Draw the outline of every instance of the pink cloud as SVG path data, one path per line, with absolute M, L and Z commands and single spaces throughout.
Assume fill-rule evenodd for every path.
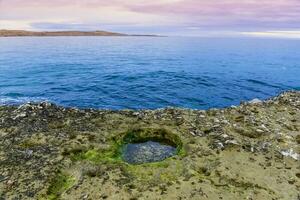
M 276 18 L 276 14 L 283 15 L 295 15 L 300 16 L 300 0 L 242 0 L 200 0 L 173 0 L 175 1 L 167 0 L 154 0 L 150 1 L 142 0 L 126 0 L 128 1 L 120 0 L 68 0 L 25 0 L 0 0 L 0 9 L 3 7 L 27 7 L 36 6 L 49 7 L 47 6 L 59 7 L 75 5 L 79 5 L 85 7 L 119 7 L 136 12 L 160 14 L 186 15 L 190 16 L 213 15 L 222 17 L 222 14 L 233 15 L 247 15 L 255 17 L 270 15 Z
M 300 28 L 300 0 L 209 0 L 125 0 L 50 0 L 0 0 L 0 19 L 18 19 L 23 20 L 31 17 L 29 13 L 37 13 L 40 8 L 49 9 L 58 9 L 63 10 L 64 7 L 78 6 L 78 12 L 81 7 L 84 13 L 88 9 L 109 9 L 120 13 L 124 12 L 131 13 L 136 13 L 139 20 L 150 15 L 157 18 L 165 19 L 170 22 L 170 26 L 175 24 L 178 26 L 214 27 L 216 28 L 221 27 L 226 29 L 243 27 L 260 28 Z M 23 9 L 25 14 L 19 12 L 14 15 L 15 10 L 19 11 Z M 78 13 L 74 12 L 70 17 L 74 16 L 74 18 L 78 17 Z M 126 16 L 124 15 L 122 22 L 126 21 Z M 58 12 L 54 17 L 60 17 Z M 154 26 L 157 21 L 153 20 Z M 26 9 L 30 10 L 30 12 L 26 12 Z M 116 17 L 111 14 L 111 18 Z
M 207 1 L 197 0 L 184 0 L 173 3 L 165 4 L 141 5 L 129 5 L 127 8 L 137 12 L 142 12 L 162 14 L 166 14 L 177 15 L 179 14 L 191 16 L 215 16 L 221 18 L 225 16 L 232 16 L 241 17 L 246 16 L 255 18 L 264 17 L 270 17 L 275 18 L 283 16 L 293 16 L 300 17 L 300 1 L 296 0 L 276 0 L 278 1 L 270 0 L 221 0 L 211 0 Z

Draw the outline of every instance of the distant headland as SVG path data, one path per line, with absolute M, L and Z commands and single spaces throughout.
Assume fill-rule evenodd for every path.
M 113 32 L 103 31 L 47 31 L 39 32 L 35 31 L 17 30 L 0 30 L 0 37 L 24 37 L 29 36 L 40 37 L 49 36 L 53 37 L 60 36 L 143 36 L 154 37 L 158 37 L 158 35 L 141 35 L 135 34 L 137 35 L 126 34 Z

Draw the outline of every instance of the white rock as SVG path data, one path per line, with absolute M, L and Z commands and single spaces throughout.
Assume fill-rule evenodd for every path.
M 299 154 L 295 152 L 294 151 L 293 149 L 289 149 L 287 150 L 282 150 L 281 153 L 284 157 L 285 156 L 290 157 L 296 160 L 300 160 L 300 154 Z
M 248 102 L 251 104 L 256 104 L 261 103 L 263 102 L 259 99 L 256 98 Z

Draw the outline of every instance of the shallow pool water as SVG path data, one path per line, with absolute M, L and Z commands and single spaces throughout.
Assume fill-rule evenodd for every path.
M 128 144 L 124 145 L 122 155 L 123 160 L 131 164 L 140 164 L 145 163 L 158 162 L 164 160 L 177 154 L 177 150 L 176 147 L 171 146 L 152 141 L 146 141 L 148 142 L 140 143 Z

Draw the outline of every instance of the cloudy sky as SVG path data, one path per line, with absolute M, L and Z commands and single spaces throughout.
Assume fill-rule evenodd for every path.
M 173 35 L 233 35 L 238 34 L 254 36 L 283 36 L 300 37 L 300 0 L 150 0 L 60 0 L 0 0 L 0 29 L 52 30 L 105 30 L 129 33 L 147 33 Z

